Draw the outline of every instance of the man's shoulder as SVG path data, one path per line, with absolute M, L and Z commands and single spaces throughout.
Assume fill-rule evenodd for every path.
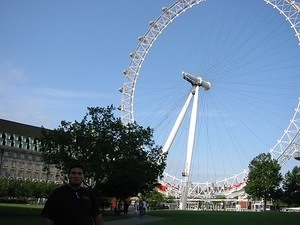
M 85 194 L 90 196 L 94 194 L 93 193 L 91 189 L 84 187 L 82 187 L 81 186 L 80 191 Z
M 56 189 L 57 190 L 64 190 L 68 188 L 69 188 L 67 184 L 63 184 L 59 185 Z
M 69 189 L 68 186 L 69 185 L 64 184 L 59 186 L 53 191 L 53 194 L 58 194 L 64 192 L 65 192 Z

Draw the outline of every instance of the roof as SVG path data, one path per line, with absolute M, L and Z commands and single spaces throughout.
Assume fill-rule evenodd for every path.
M 0 119 L 0 133 L 6 133 L 22 135 L 22 136 L 39 137 L 41 136 L 41 132 L 43 127 L 38 127 L 30 125 L 20 123 L 12 121 L 4 120 L 5 119 Z

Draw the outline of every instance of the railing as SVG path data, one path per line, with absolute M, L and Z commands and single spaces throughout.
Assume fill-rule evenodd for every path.
M 40 149 L 41 144 L 38 140 L 37 138 L 21 136 L 21 135 L 6 133 L 0 133 L 0 146 L 5 146 L 23 149 L 28 150 L 39 151 Z

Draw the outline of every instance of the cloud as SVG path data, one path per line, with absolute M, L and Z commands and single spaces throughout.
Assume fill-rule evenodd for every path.
M 2 63 L 4 64 L 0 64 L 0 76 L 1 80 L 0 85 L 0 92 L 6 92 L 9 90 L 15 90 L 19 87 L 23 85 L 26 80 L 27 80 L 24 74 L 23 69 L 13 66 L 12 63 Z
M 61 89 L 54 87 L 47 83 L 50 87 L 40 86 L 35 86 L 28 75 L 25 70 L 10 63 L 0 63 L 0 76 L 1 80 L 0 85 L 0 92 L 1 96 L 0 101 L 0 118 L 36 126 L 40 126 L 42 125 L 49 128 L 57 127 L 61 120 L 71 121 L 77 119 L 81 119 L 88 107 L 109 105 L 116 96 L 109 93 L 79 89 L 77 90 L 72 90 L 72 87 L 66 87 L 65 89 Z
M 103 94 L 97 93 L 87 92 L 68 90 L 64 90 L 52 88 L 47 88 L 43 87 L 37 89 L 38 94 L 43 95 L 48 97 L 59 98 L 92 98 L 99 97 Z

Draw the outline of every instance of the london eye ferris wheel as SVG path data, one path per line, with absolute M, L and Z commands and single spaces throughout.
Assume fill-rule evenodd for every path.
M 186 161 L 189 131 L 191 124 L 193 106 L 187 105 L 185 114 L 168 150 L 166 176 L 171 174 L 174 179 L 182 177 L 186 164 L 190 163 L 189 182 L 199 182 L 211 185 L 232 178 L 236 182 L 240 173 L 246 169 L 251 159 L 263 152 L 271 152 L 275 158 L 282 158 L 281 165 L 288 164 L 288 159 L 297 151 L 299 144 L 299 108 L 298 104 L 300 93 L 300 5 L 298 1 L 284 0 L 245 0 L 241 1 L 199 0 L 177 0 L 172 5 L 163 8 L 160 16 L 150 21 L 146 32 L 139 37 L 138 46 L 130 55 L 129 65 L 124 71 L 124 82 L 121 89 L 122 97 L 120 107 L 123 123 L 135 121 L 139 124 L 153 128 L 156 143 L 164 146 L 188 97 L 195 87 L 182 76 L 182 72 L 209 82 L 209 88 L 199 88 L 199 96 L 195 101 L 198 107 L 194 122 L 195 128 L 193 143 L 193 150 L 190 155 L 190 162 Z

